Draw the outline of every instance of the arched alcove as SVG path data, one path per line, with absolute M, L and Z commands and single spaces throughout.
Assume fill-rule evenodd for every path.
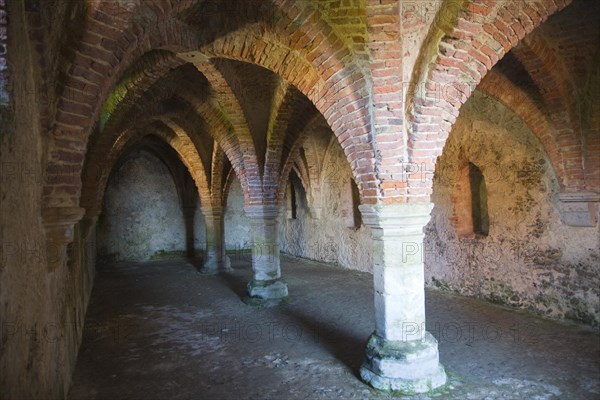
M 104 196 L 103 210 L 98 219 L 97 228 L 98 256 L 99 262 L 114 261 L 141 261 L 174 257 L 183 257 L 188 254 L 187 243 L 187 230 L 192 229 L 199 237 L 193 235 L 195 244 L 201 243 L 203 228 L 199 210 L 189 215 L 192 219 L 191 226 L 185 219 L 188 210 L 184 210 L 172 173 L 158 157 L 147 149 L 142 147 L 126 155 L 111 174 Z

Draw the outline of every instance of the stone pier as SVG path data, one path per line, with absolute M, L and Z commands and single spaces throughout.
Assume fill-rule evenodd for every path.
M 424 235 L 423 229 L 429 220 L 433 203 L 404 203 L 390 205 L 360 206 L 364 224 L 371 228 L 374 241 L 374 296 L 376 327 L 367 344 L 365 360 L 360 370 L 361 379 L 378 389 L 400 391 L 406 393 L 423 393 L 444 385 L 446 381 L 445 369 L 439 363 L 437 340 L 425 328 L 425 306 L 423 244 Z
M 229 257 L 225 254 L 224 235 L 224 210 L 219 207 L 214 207 L 202 210 L 205 219 L 206 233 L 206 248 L 201 273 L 214 274 L 231 270 Z
M 248 285 L 248 293 L 247 304 L 259 306 L 271 306 L 279 304 L 287 298 L 288 294 L 287 284 L 281 278 L 279 241 L 278 234 L 278 222 L 279 208 L 275 205 L 254 205 L 245 207 L 245 211 L 250 221 L 252 233 L 252 257 L 253 279 Z

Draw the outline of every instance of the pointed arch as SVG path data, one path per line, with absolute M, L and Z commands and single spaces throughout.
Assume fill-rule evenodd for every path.
M 450 131 L 458 116 L 460 108 L 492 67 L 523 38 L 551 15 L 561 10 L 569 4 L 572 0 L 534 0 L 527 2 L 495 2 L 469 1 L 454 3 L 448 2 L 439 12 L 420 55 L 411 84 L 415 96 L 405 107 L 408 118 L 408 161 L 429 172 L 433 171 L 437 158 L 441 153 Z M 405 194 L 412 201 L 429 201 L 432 188 L 432 173 L 415 176 Z

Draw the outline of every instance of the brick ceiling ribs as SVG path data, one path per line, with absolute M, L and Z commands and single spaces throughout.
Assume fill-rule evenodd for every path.
M 185 166 L 201 165 L 202 174 L 191 174 L 213 206 L 222 201 L 232 168 L 241 183 L 247 205 L 278 201 L 290 170 L 305 165 L 300 173 L 310 182 L 321 168 L 311 164 L 311 148 L 303 148 L 309 136 L 323 127 L 336 136 L 349 162 L 364 203 L 427 200 L 431 191 L 431 181 L 400 182 L 399 160 L 434 166 L 461 106 L 480 82 L 480 90 L 509 106 L 529 125 L 547 151 L 563 189 L 578 190 L 593 181 L 594 162 L 583 149 L 582 141 L 593 144 L 600 139 L 585 130 L 590 124 L 582 111 L 591 107 L 586 85 L 597 65 L 600 2 L 537 0 L 519 6 L 475 1 L 439 12 L 454 17 L 440 25 L 433 24 L 421 53 L 432 56 L 418 60 L 412 84 L 431 89 L 439 84 L 456 88 L 455 95 L 438 102 L 425 96 L 412 98 L 402 105 L 407 119 L 370 113 L 371 90 L 380 97 L 382 80 L 370 82 L 369 74 L 383 72 L 368 64 L 367 27 L 369 21 L 386 30 L 378 12 L 387 12 L 388 6 L 352 1 L 245 1 L 192 0 L 176 2 L 97 2 L 89 6 L 85 25 L 71 40 L 57 39 L 65 48 L 61 71 L 63 85 L 49 105 L 56 108 L 48 169 L 55 171 L 64 147 L 86 149 L 84 163 L 77 155 L 74 168 L 82 168 L 82 187 L 46 187 L 45 194 L 48 206 L 76 200 L 82 205 L 89 204 L 90 178 L 110 174 L 101 167 L 102 154 L 118 154 L 130 144 L 121 141 L 138 139 L 153 132 L 125 133 L 160 125 L 191 145 L 180 148 Z M 377 133 L 391 123 L 406 124 L 406 140 Z M 369 47 L 377 49 L 378 36 L 373 33 Z M 199 163 L 189 161 L 191 151 Z M 78 16 L 84 11 L 72 9 Z

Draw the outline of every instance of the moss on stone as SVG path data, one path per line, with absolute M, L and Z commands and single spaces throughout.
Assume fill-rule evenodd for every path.
M 252 252 L 252 249 L 248 248 L 249 249 L 234 249 L 226 250 L 226 254 L 248 254 Z
M 185 256 L 185 252 L 183 251 L 170 251 L 160 250 L 156 252 L 150 257 L 150 260 L 160 260 L 176 258 L 180 258 Z
M 440 279 L 436 279 L 435 277 L 432 277 L 432 283 L 435 287 L 445 291 L 451 291 L 451 289 L 448 283 Z

